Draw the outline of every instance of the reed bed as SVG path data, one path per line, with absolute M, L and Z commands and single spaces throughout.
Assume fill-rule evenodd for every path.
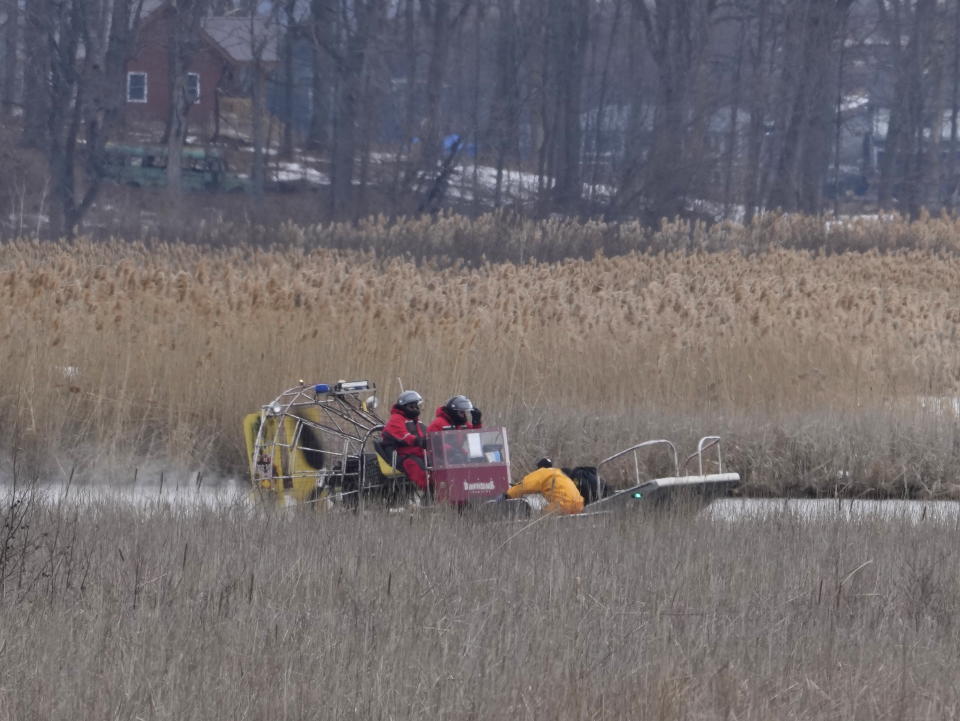
M 821 217 L 767 213 L 748 226 L 730 222 L 714 223 L 666 220 L 656 229 L 638 222 L 609 223 L 597 220 L 583 221 L 567 217 L 539 220 L 499 211 L 473 218 L 455 214 L 402 218 L 370 217 L 355 223 L 253 225 L 242 218 L 237 222 L 200 223 L 190 227 L 188 238 L 199 243 L 230 246 L 240 241 L 266 247 L 277 243 L 344 250 L 365 249 L 382 256 L 402 256 L 443 264 L 498 262 L 524 263 L 530 260 L 553 262 L 570 258 L 590 259 L 600 252 L 608 257 L 633 252 L 647 253 L 734 250 L 751 253 L 774 248 L 781 248 L 824 252 L 926 250 L 955 253 L 960 249 L 960 217 L 925 215 L 915 223 L 896 215 L 864 216 L 826 220 Z
M 180 469 L 202 469 L 208 478 L 244 473 L 239 418 L 299 381 L 372 378 L 388 405 L 402 384 L 426 395 L 429 413 L 453 393 L 466 393 L 484 410 L 486 422 L 508 425 L 518 468 L 547 452 L 565 465 L 586 464 L 646 437 L 669 437 L 688 448 L 708 432 L 725 435 L 728 462 L 747 478 L 746 493 L 960 497 L 960 428 L 954 403 L 960 381 L 958 226 L 945 218 L 912 225 L 895 220 L 860 221 L 824 230 L 823 223 L 791 218 L 767 219 L 752 228 L 664 225 L 656 235 L 626 226 L 548 221 L 536 225 L 495 216 L 472 221 L 455 218 L 319 228 L 284 228 L 266 245 L 255 228 L 226 245 L 225 227 L 198 229 L 199 243 L 13 241 L 0 246 L 0 422 L 6 431 L 2 454 L 43 478 L 125 481 Z M 461 251 L 470 240 L 493 249 L 495 232 L 504 232 L 503 247 L 555 247 L 560 260 L 468 261 Z M 598 239 L 635 233 L 647 238 L 646 250 L 607 256 Z M 402 251 L 417 233 L 427 250 L 448 239 L 450 252 L 416 258 Z M 834 243 L 830 251 L 800 249 L 804 231 Z M 884 250 L 853 251 L 871 235 Z M 587 257 L 571 257 L 570 246 L 578 238 Z
M 931 517 L 919 523 L 870 519 L 812 521 L 790 516 L 727 522 L 681 514 L 609 516 L 587 522 L 552 519 L 527 525 L 482 522 L 453 514 L 387 515 L 259 513 L 240 505 L 191 509 L 158 503 L 139 508 L 100 502 L 78 506 L 53 497 L 26 504 L 29 541 L 14 535 L 16 552 L 0 558 L 0 659 L 0 721 L 120 718 L 165 721 L 260 719 L 678 719 L 936 719 L 957 717 L 960 701 L 955 666 L 960 649 L 958 528 Z

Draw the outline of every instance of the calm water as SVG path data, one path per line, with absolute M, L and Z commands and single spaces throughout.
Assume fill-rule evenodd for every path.
M 913 522 L 947 522 L 960 526 L 960 502 L 946 501 L 901 501 L 801 499 L 720 499 L 705 507 L 700 513 L 714 519 L 733 522 L 789 516 L 810 520 L 859 519 L 907 520 Z M 65 501 L 79 504 L 114 501 L 145 507 L 158 503 L 184 507 L 206 506 L 214 507 L 232 504 L 246 504 L 252 502 L 248 483 L 232 480 L 222 481 L 216 485 L 196 485 L 195 480 L 180 484 L 150 485 L 146 484 L 113 486 L 102 485 L 70 486 L 55 484 L 40 486 L 40 492 L 49 502 Z M 10 486 L 0 486 L 3 491 L 9 491 Z
M 951 501 L 849 500 L 805 499 L 721 499 L 711 504 L 703 512 L 714 518 L 726 520 L 745 520 L 755 518 L 768 518 L 780 515 L 793 515 L 800 518 L 815 520 L 840 519 L 850 520 L 870 518 L 892 520 L 908 520 L 918 522 L 937 521 L 941 522 L 960 523 L 960 503 Z

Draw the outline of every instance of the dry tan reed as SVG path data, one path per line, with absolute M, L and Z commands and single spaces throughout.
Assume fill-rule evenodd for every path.
M 469 239 L 494 248 L 492 234 L 506 228 L 502 217 L 469 222 L 459 218 L 281 230 L 275 246 L 16 241 L 0 246 L 0 290 L 6 309 L 0 318 L 0 419 L 19 455 L 50 475 L 115 476 L 152 461 L 238 473 L 243 464 L 238 419 L 299 380 L 372 377 L 389 401 L 404 383 L 438 404 L 455 391 L 469 394 L 492 421 L 509 425 L 520 464 L 546 451 L 570 464 L 591 462 L 631 442 L 654 436 L 674 437 L 688 445 L 710 431 L 730 437 L 730 456 L 756 491 L 955 495 L 960 435 L 952 406 L 932 399 L 959 395 L 960 259 L 951 252 L 960 234 L 954 221 L 862 221 L 827 231 L 807 219 L 769 219 L 751 229 L 669 225 L 652 235 L 638 227 L 562 222 L 518 223 L 502 246 L 568 250 L 578 237 L 585 251 L 607 237 L 643 236 L 648 247 L 683 244 L 686 250 L 517 263 L 420 262 L 386 254 L 382 244 L 422 233 L 425 249 L 449 240 L 452 257 Z M 913 249 L 838 253 L 783 248 L 815 229 L 845 247 L 856 247 L 872 234 L 882 247 Z M 381 253 L 315 247 L 334 232 L 343 246 L 379 248 Z
M 139 511 L 103 503 L 78 508 L 66 502 L 31 509 L 32 534 L 45 539 L 36 550 L 14 559 L 25 572 L 8 578 L 0 598 L 0 721 L 67 721 L 110 718 L 167 721 L 259 719 L 499 719 L 801 720 L 955 719 L 960 705 L 955 662 L 960 648 L 957 531 L 951 522 L 813 521 L 787 515 L 732 523 L 671 515 L 606 517 L 585 522 L 553 520 L 528 527 L 482 523 L 444 513 L 410 518 L 384 514 L 258 515 L 240 507 L 187 511 L 157 503 Z

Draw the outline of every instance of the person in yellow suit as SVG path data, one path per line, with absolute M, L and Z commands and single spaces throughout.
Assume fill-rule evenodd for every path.
M 574 482 L 558 468 L 554 467 L 552 461 L 548 458 L 541 458 L 537 463 L 537 469 L 524 477 L 519 484 L 512 486 L 505 495 L 510 499 L 516 499 L 524 495 L 536 493 L 542 494 L 548 502 L 544 512 L 551 512 L 563 514 L 574 514 L 582 511 L 584 507 L 584 500 Z

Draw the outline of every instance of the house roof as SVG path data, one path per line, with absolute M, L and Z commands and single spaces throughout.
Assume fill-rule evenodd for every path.
M 237 16 L 219 16 L 202 19 L 203 32 L 216 48 L 231 62 L 240 64 L 252 62 L 257 53 L 262 63 L 277 63 L 279 58 L 278 47 L 278 27 L 263 17 Z M 143 0 L 141 17 L 147 19 L 169 4 L 169 0 Z
M 167 0 L 143 0 L 141 11 L 141 17 L 145 18 L 166 4 Z
M 211 17 L 203 20 L 202 27 L 205 33 L 224 53 L 234 63 L 248 63 L 253 61 L 258 53 L 260 61 L 266 63 L 274 63 L 278 61 L 278 48 L 277 27 L 261 17 Z

